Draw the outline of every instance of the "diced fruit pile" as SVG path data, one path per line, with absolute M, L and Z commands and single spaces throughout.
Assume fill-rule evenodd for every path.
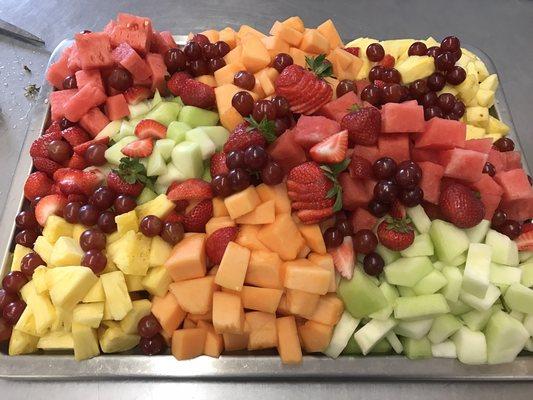
M 239 350 L 277 349 L 283 363 L 300 363 L 303 353 L 323 353 L 336 359 L 340 354 L 403 353 L 409 358 L 450 357 L 471 364 L 511 362 L 522 350 L 533 350 L 533 189 L 514 142 L 506 136 L 510 128 L 491 114 L 498 80 L 477 56 L 463 48 L 453 35 L 437 41 L 356 39 L 344 46 L 331 20 L 309 30 L 298 16 L 275 22 L 268 36 L 246 25 L 191 34 L 185 46 L 178 46 L 169 32 L 157 32 L 150 19 L 121 13 L 100 32 L 82 31 L 47 72 L 47 79 L 57 90 L 50 95 L 51 124 L 29 149 L 35 169 L 24 184 L 25 204 L 15 221 L 17 230 L 10 272 L 4 277 L 0 294 L 0 341 L 9 341 L 10 355 L 46 350 L 73 350 L 76 360 L 138 348 L 145 355 L 163 354 L 168 347 L 178 360 Z

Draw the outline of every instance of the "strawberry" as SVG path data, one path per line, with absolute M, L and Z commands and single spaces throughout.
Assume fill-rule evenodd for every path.
M 528 229 L 528 230 L 522 232 L 515 240 L 519 251 L 533 251 L 533 230 Z M 533 225 L 531 224 L 524 224 L 527 225 Z
M 414 241 L 414 230 L 410 224 L 408 219 L 396 219 L 388 217 L 378 225 L 377 232 L 380 243 L 391 250 L 398 251 L 406 250 Z
M 177 210 L 173 210 L 164 218 L 164 222 L 177 222 L 182 223 L 183 221 L 184 216 L 182 215 L 175 211 Z
M 110 188 L 118 194 L 121 194 L 136 197 L 140 194 L 144 187 L 142 183 L 138 182 L 133 183 L 129 183 L 120 177 L 119 173 L 113 172 L 109 172 L 107 179 L 107 184 L 109 188 Z
M 107 177 L 107 183 L 108 187 L 118 194 L 121 194 L 136 197 L 141 193 L 145 185 L 152 186 L 152 180 L 146 176 L 146 168 L 136 159 L 124 157 L 120 162 L 119 168 L 109 173 Z
M 185 214 L 183 222 L 184 227 L 186 232 L 205 232 L 205 226 L 213 214 L 213 210 L 212 201 L 208 199 L 201 201 L 195 206 Z
M 101 181 L 100 177 L 95 172 L 89 171 L 84 171 L 68 168 L 60 168 L 54 174 L 54 179 L 59 188 L 64 195 L 75 194 L 81 194 L 89 196 L 93 193 L 96 188 L 100 185 Z
M 124 147 L 121 151 L 125 156 L 133 158 L 143 158 L 147 157 L 152 153 L 154 144 L 152 138 L 148 138 L 144 139 L 140 139 L 130 143 Z
M 128 104 L 133 105 L 137 104 L 142 101 L 151 97 L 153 92 L 148 88 L 143 86 L 132 86 L 123 93 L 126 100 Z
M 47 158 L 41 157 L 36 157 L 34 158 L 33 159 L 33 164 L 36 169 L 40 171 L 45 172 L 48 176 L 52 177 L 55 172 L 59 169 L 63 167 L 58 163 Z
M 175 211 L 180 212 L 185 211 L 189 205 L 189 201 L 185 200 L 174 201 L 175 205 Z
M 287 179 L 299 183 L 307 184 L 319 182 L 325 180 L 325 176 L 323 171 L 317 163 L 311 161 L 299 165 L 293 168 L 289 173 Z
M 442 186 L 439 201 L 440 208 L 443 215 L 446 219 L 458 227 L 463 229 L 470 228 L 480 223 L 484 216 L 485 210 L 482 202 L 471 189 L 464 185 L 456 182 L 451 182 Z
M 301 210 L 297 211 L 296 214 L 303 224 L 314 224 L 318 223 L 334 214 L 333 207 L 329 207 L 322 209 L 316 209 L 308 210 L 310 209 Z
M 84 156 L 87 149 L 87 148 L 93 144 L 105 144 L 107 145 L 109 141 L 109 137 L 102 137 L 104 138 L 90 140 L 81 144 L 78 145 L 73 148 L 74 152 L 79 155 Z
M 143 119 L 136 125 L 134 133 L 138 138 L 142 139 L 151 138 L 158 139 L 162 139 L 166 137 L 167 127 L 164 125 L 154 120 L 150 119 Z
M 206 241 L 206 254 L 207 256 L 213 264 L 219 264 L 222 260 L 225 251 L 228 244 L 235 239 L 238 233 L 238 227 L 225 227 L 218 229 L 209 236 Z
M 421 204 L 425 212 L 431 220 L 438 219 L 444 219 L 440 208 L 438 205 L 425 201 L 424 200 Z
M 248 123 L 243 123 L 238 125 L 231 134 L 228 139 L 224 146 L 223 150 L 227 155 L 230 151 L 237 150 L 244 150 L 248 147 L 252 145 L 266 146 L 266 141 L 264 137 L 259 130 L 255 129 L 248 130 L 249 126 Z
M 406 218 L 407 215 L 405 206 L 399 201 L 400 200 L 395 199 L 392 204 L 389 214 L 396 219 L 401 219 Z
M 342 129 L 348 130 L 349 137 L 354 143 L 368 146 L 376 144 L 381 130 L 381 115 L 378 109 L 371 107 L 365 107 L 353 112 L 351 112 L 344 116 L 341 122 Z
M 359 57 L 360 49 L 359 47 L 348 47 L 344 48 L 344 50 L 353 55 L 357 57 Z
M 528 232 L 533 231 L 533 222 L 524 222 L 522 225 L 521 233 L 523 234 Z
M 210 167 L 210 173 L 212 177 L 214 177 L 218 175 L 223 175 L 228 173 L 229 172 L 228 168 L 226 164 L 226 157 L 225 153 L 221 152 L 216 152 L 218 153 L 213 154 L 211 158 Z
M 178 96 L 180 95 L 180 91 L 184 85 L 185 81 L 192 78 L 192 76 L 186 72 L 175 72 L 170 78 L 167 82 L 167 87 L 168 89 L 173 95 Z
M 373 173 L 372 164 L 366 159 L 354 153 L 351 158 L 351 161 L 348 167 L 349 173 L 351 178 L 368 179 L 373 179 Z
M 345 159 L 348 146 L 348 132 L 344 130 L 323 140 L 312 147 L 309 152 L 311 158 L 318 163 L 325 163 L 332 164 L 340 162 Z
M 43 172 L 38 171 L 32 173 L 28 176 L 24 185 L 24 195 L 28 200 L 33 201 L 37 197 L 43 197 L 51 193 L 52 189 L 53 181 Z
M 353 246 L 353 241 L 351 236 L 345 236 L 341 245 L 335 248 L 328 249 L 328 253 L 332 256 L 335 268 L 342 277 L 346 279 L 352 279 L 355 265 L 355 254 Z
M 213 195 L 210 184 L 203 180 L 195 178 L 192 178 L 176 185 L 173 189 L 169 191 L 167 196 L 169 200 L 175 201 L 182 200 L 198 200 L 211 199 Z
M 63 138 L 73 147 L 77 146 L 90 140 L 90 137 L 85 130 L 77 126 L 73 126 L 66 129 L 61 132 Z
M 320 210 L 326 208 L 333 207 L 335 200 L 332 198 L 323 198 L 318 201 L 293 201 L 292 206 L 293 210 Z
M 61 130 L 60 124 L 58 120 L 54 121 L 52 121 L 52 122 L 45 131 L 44 135 L 54 132 L 60 132 Z
M 390 69 L 394 67 L 395 63 L 395 57 L 390 54 L 385 54 L 384 58 L 379 62 L 379 64 L 386 68 Z
M 73 153 L 70 159 L 67 164 L 67 168 L 77 169 L 81 170 L 87 167 L 87 163 L 84 157 L 76 153 Z
M 48 150 L 47 148 L 49 143 L 54 140 L 58 140 L 62 138 L 61 131 L 52 131 L 41 136 L 36 139 L 32 144 L 30 148 L 30 157 L 39 157 L 48 158 Z
M 193 79 L 187 79 L 183 84 L 180 90 L 180 97 L 184 104 L 201 108 L 208 109 L 215 107 L 215 93 L 213 88 L 201 82 L 197 81 Z
M 67 199 L 63 196 L 58 194 L 52 194 L 46 196 L 40 200 L 37 204 L 35 208 L 35 216 L 37 221 L 39 225 L 44 226 L 48 217 L 53 214 L 62 215 L 63 209 L 67 203 Z

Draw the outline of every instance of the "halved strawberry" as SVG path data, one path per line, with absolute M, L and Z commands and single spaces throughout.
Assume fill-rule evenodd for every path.
M 198 200 L 211 199 L 213 196 L 211 185 L 205 181 L 196 178 L 192 178 L 180 183 L 176 185 L 173 189 L 169 191 L 167 196 L 169 200 L 175 201 L 182 200 Z
M 52 121 L 52 122 L 46 129 L 44 133 L 44 134 L 48 134 L 54 132 L 60 132 L 61 130 L 60 124 L 58 120 L 54 120 L 56 121 Z
M 179 90 L 179 95 L 184 104 L 201 108 L 209 109 L 215 106 L 216 101 L 214 89 L 212 87 L 194 79 L 188 79 L 183 82 L 182 86 Z
M 311 189 L 311 190 L 303 192 L 288 191 L 288 195 L 292 202 L 314 202 L 319 201 L 324 199 L 327 194 L 328 189 L 321 189 L 315 190 Z
M 214 177 L 218 175 L 227 174 L 229 171 L 226 164 L 226 157 L 225 153 L 221 152 L 217 152 L 211 157 L 210 170 L 211 176 Z
M 28 200 L 33 201 L 37 197 L 42 197 L 47 195 L 51 193 L 52 189 L 53 181 L 43 172 L 38 171 L 32 173 L 28 176 L 24 185 L 24 195 Z
M 335 199 L 333 198 L 329 198 L 325 199 L 323 198 L 318 201 L 297 201 L 292 203 L 291 205 L 294 210 L 321 210 L 325 208 L 331 207 L 334 205 Z
M 148 88 L 144 86 L 132 86 L 124 92 L 124 96 L 128 104 L 135 105 L 142 101 L 151 97 L 153 92 Z
M 181 214 L 180 214 L 174 210 L 173 210 L 164 218 L 164 222 L 177 222 L 182 223 L 184 218 L 185 217 Z
M 207 238 L 206 243 L 206 254 L 210 260 L 214 264 L 220 264 L 227 246 L 229 243 L 235 239 L 238 233 L 239 229 L 238 227 L 225 227 L 216 230 Z
M 325 209 L 311 210 L 301 210 L 296 213 L 301 222 L 305 224 L 312 224 L 317 223 L 333 215 L 333 207 L 323 208 Z
M 148 157 L 152 153 L 153 149 L 153 138 L 147 138 L 145 139 L 141 139 L 130 143 L 124 147 L 121 151 L 124 155 L 133 158 L 143 158 Z
M 351 161 L 348 167 L 349 173 L 351 178 L 368 179 L 372 179 L 373 175 L 372 164 L 366 159 L 360 156 L 353 154 L 351 158 Z
M 152 138 L 158 139 L 162 139 L 166 137 L 167 130 L 166 126 L 154 120 L 150 119 L 143 119 L 137 124 L 134 132 L 137 137 L 141 139 Z
M 102 181 L 101 177 L 93 171 L 85 171 L 69 168 L 61 168 L 54 173 L 54 179 L 63 194 L 67 195 L 72 194 L 82 194 L 88 196 L 90 196 Z
M 341 245 L 336 248 L 328 249 L 328 253 L 332 256 L 335 268 L 343 278 L 348 279 L 352 279 L 355 265 L 355 254 L 353 246 L 353 241 L 351 236 L 345 236 Z
M 84 157 L 76 153 L 73 153 L 70 159 L 67 164 L 67 167 L 70 168 L 77 169 L 81 170 L 87 167 L 87 163 Z
M 32 144 L 30 148 L 30 156 L 33 157 L 44 157 L 44 158 L 48 157 L 48 150 L 47 148 L 49 143 L 54 140 L 58 140 L 62 138 L 61 131 L 52 131 L 49 133 L 47 133 L 37 138 Z
M 33 158 L 33 164 L 36 169 L 47 174 L 48 176 L 52 177 L 55 172 L 59 169 L 62 168 L 61 164 L 49 159 L 50 158 L 40 157 L 37 157 Z
M 181 90 L 184 85 L 185 81 L 192 78 L 192 76 L 186 72 L 175 72 L 170 78 L 167 82 L 167 87 L 170 92 L 175 96 L 179 96 Z
M 48 195 L 41 199 L 37 204 L 35 208 L 35 216 L 37 221 L 39 225 L 44 226 L 48 217 L 53 214 L 62 215 L 63 210 L 67 202 L 67 198 L 64 196 L 56 194 L 51 194 L 53 195 Z
M 195 206 L 185 214 L 183 222 L 184 227 L 186 232 L 205 232 L 205 227 L 207 223 L 213 215 L 213 208 L 211 199 L 207 199 L 201 201 Z
M 84 156 L 85 152 L 86 152 L 87 148 L 93 144 L 105 144 L 107 145 L 109 141 L 109 137 L 103 137 L 99 139 L 94 139 L 83 143 L 78 145 L 73 148 L 74 152 L 79 155 Z
M 523 233 L 515 239 L 517 246 L 519 251 L 533 251 L 533 230 L 527 230 L 527 231 Z
M 309 152 L 311 158 L 318 163 L 324 163 L 333 164 L 341 162 L 345 159 L 348 146 L 348 130 L 344 130 L 327 138 L 312 147 Z
M 63 138 L 73 147 L 77 146 L 90 140 L 90 137 L 86 131 L 81 128 L 77 126 L 73 126 L 66 129 L 61 132 Z

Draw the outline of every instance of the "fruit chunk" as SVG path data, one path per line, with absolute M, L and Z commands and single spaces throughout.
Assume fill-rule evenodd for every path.
M 297 364 L 302 362 L 302 356 L 299 338 L 295 320 L 293 316 L 287 316 L 287 317 L 276 318 L 276 325 L 278 336 L 278 351 L 281 359 L 284 364 Z
M 329 254 L 323 254 L 311 253 L 308 257 L 309 261 L 318 266 L 326 270 L 330 273 L 331 278 L 330 279 L 330 284 L 327 292 L 335 292 L 337 287 L 336 278 L 336 274 L 333 257 Z
M 256 311 L 246 313 L 245 317 L 246 327 L 249 337 L 247 346 L 248 350 L 256 350 L 276 347 L 278 344 L 278 336 L 276 322 L 276 314 Z
M 52 268 L 47 271 L 46 280 L 52 302 L 56 307 L 62 307 L 66 309 L 71 309 L 76 304 L 81 301 L 96 282 L 98 278 L 93 273 L 91 269 L 79 266 L 67 266 L 59 268 Z
M 264 288 L 249 286 L 243 286 L 241 293 L 242 302 L 244 308 L 269 313 L 275 313 L 278 307 L 283 291 L 278 289 Z
M 170 334 L 178 328 L 186 317 L 186 312 L 182 310 L 175 296 L 171 292 L 167 292 L 163 297 L 155 296 L 152 300 L 152 306 L 151 310 L 153 315 L 156 317 L 162 328 L 167 334 Z
M 382 106 L 381 113 L 381 128 L 383 133 L 396 133 L 405 132 L 409 133 L 416 132 L 424 132 L 425 126 L 423 107 L 405 102 L 407 103 L 387 103 Z
M 431 227 L 429 232 L 435 248 L 435 252 L 440 261 L 446 262 L 450 262 L 455 258 L 467 250 L 469 246 L 469 242 L 468 237 L 464 231 L 447 222 L 440 220 L 434 220 L 431 225 Z
M 528 314 L 533 310 L 533 289 L 528 288 L 523 285 L 519 283 L 514 283 L 509 287 L 505 293 L 504 297 L 505 303 L 511 310 L 521 312 Z
M 477 243 L 471 243 L 468 250 L 467 259 L 464 271 L 462 289 L 480 298 L 484 297 L 489 285 L 490 265 L 492 250 L 489 245 Z
M 441 150 L 457 148 L 463 148 L 465 144 L 466 130 L 465 124 L 459 121 L 443 119 L 436 117 L 427 122 L 424 133 L 420 134 L 415 140 L 415 148 Z
M 193 314 L 204 314 L 210 311 L 212 307 L 212 297 L 216 287 L 213 276 L 206 276 L 206 277 L 194 279 L 171 283 L 169 286 L 169 291 L 177 298 L 180 308 L 184 311 Z
M 443 295 L 439 293 L 436 294 L 424 295 L 409 297 L 399 297 L 396 301 L 394 307 L 394 317 L 400 319 L 414 320 L 434 317 L 435 316 L 449 312 L 449 307 Z
M 73 323 L 77 323 L 92 327 L 93 328 L 98 328 L 102 320 L 104 312 L 104 302 L 99 302 L 96 303 L 79 304 L 74 308 L 72 318 Z
M 283 287 L 281 280 L 282 266 L 282 261 L 276 253 L 272 252 L 257 250 L 253 250 L 251 253 L 249 262 L 245 278 L 245 283 L 264 288 L 268 288 L 279 289 Z
M 213 295 L 213 325 L 217 333 L 221 333 L 242 334 L 244 330 L 244 321 L 245 317 L 240 296 L 231 293 L 223 292 L 215 292 Z
M 256 187 L 256 190 L 262 202 L 264 203 L 270 200 L 274 200 L 275 206 L 275 210 L 276 214 L 290 213 L 291 209 L 291 205 L 290 200 L 287 194 L 286 184 L 282 183 L 274 186 L 270 186 L 263 183 Z
M 85 70 L 109 67 L 113 65 L 114 61 L 111 54 L 111 45 L 109 37 L 107 34 L 99 32 L 83 33 L 82 35 L 81 33 L 75 35 L 76 46 L 79 59 L 82 68 Z
M 123 273 L 131 275 L 137 275 L 142 276 L 146 275 L 149 265 L 148 266 L 150 251 L 151 239 L 145 236 L 141 233 L 135 233 L 132 229 L 123 236 L 108 246 L 108 252 L 111 259 Z
M 79 245 L 77 241 L 76 241 L 70 237 L 62 236 L 55 243 L 50 256 L 50 263 L 55 266 L 59 266 L 80 265 L 84 253 Z
M 510 266 L 517 266 L 519 262 L 517 244 L 507 236 L 503 234 L 490 229 L 487 234 L 485 240 L 486 244 L 492 247 L 492 256 L 491 261 L 497 263 Z
M 206 274 L 206 262 L 205 247 L 206 235 L 198 233 L 185 237 L 182 241 L 175 245 L 169 257 L 164 265 L 167 270 L 174 281 L 178 281 L 202 277 Z
M 249 187 L 242 191 L 225 198 L 224 203 L 226 207 L 231 218 L 235 219 L 249 213 L 255 209 L 261 202 L 261 201 L 257 192 L 253 186 L 249 186 Z
M 452 338 L 452 339 L 456 346 L 458 359 L 465 364 L 476 365 L 485 364 L 487 361 L 487 345 L 485 335 L 481 332 L 472 331 L 466 327 L 462 326 L 459 330 Z
M 305 259 L 300 259 L 298 260 L 285 262 L 283 267 L 285 271 L 284 286 L 289 289 L 295 289 L 322 295 L 327 293 L 330 284 L 331 274 L 326 270 L 313 264 L 313 263 Z
M 361 328 L 354 334 L 354 338 L 357 343 L 361 349 L 363 355 L 368 354 L 377 343 L 386 336 L 389 331 L 398 323 L 394 319 L 390 318 L 389 319 L 382 321 L 374 319 L 369 322 Z
M 310 315 L 315 311 L 319 301 L 320 295 L 299 290 L 293 289 L 287 289 L 286 294 L 286 306 L 287 314 L 292 314 L 304 317 Z M 278 311 L 279 313 L 279 308 L 284 306 L 283 297 L 280 301 L 280 305 L 278 307 Z
M 454 149 L 441 152 L 439 159 L 440 164 L 444 166 L 444 176 L 453 178 L 468 182 L 476 182 L 481 179 L 483 168 L 488 158 L 487 154 L 465 149 L 459 149 Z
M 326 249 L 323 237 L 319 225 L 315 224 L 308 225 L 302 224 L 298 224 L 298 228 L 300 232 L 305 239 L 306 243 L 313 252 L 320 254 L 326 254 Z
M 78 361 L 91 358 L 96 356 L 100 354 L 100 351 L 97 338 L 96 331 L 90 327 L 76 323 L 72 323 L 72 335 L 74 346 L 74 358 Z
M 331 340 L 328 346 L 323 353 L 332 358 L 337 358 L 341 353 L 347 346 L 348 341 L 352 338 L 354 332 L 358 325 L 360 321 L 358 319 L 354 319 L 349 313 L 345 311 L 342 315 L 339 321 L 335 327 Z
M 228 289 L 239 291 L 241 290 L 244 282 L 250 258 L 250 250 L 241 246 L 234 242 L 229 242 L 227 246 L 217 272 L 215 279 L 216 284 L 217 284 Z
M 412 287 L 434 269 L 430 260 L 427 256 L 419 256 L 421 257 L 401 258 L 387 265 L 384 269 L 385 277 L 390 284 Z
M 333 332 L 333 327 L 329 325 L 324 324 L 310 320 L 299 326 L 298 330 L 302 343 L 303 348 L 309 353 L 318 352 L 323 352 L 327 347 L 331 340 Z
M 174 331 L 172 335 L 172 353 L 177 360 L 185 360 L 194 358 L 203 354 L 205 345 L 207 332 L 204 329 L 196 328 L 190 329 L 182 329 Z
M 370 277 L 363 272 L 359 267 L 354 271 L 354 275 L 351 280 L 341 279 L 338 289 L 338 294 L 343 301 L 347 311 L 355 318 L 360 318 L 365 317 L 388 306 L 388 302 L 383 293 Z
M 290 214 L 281 214 L 276 216 L 276 220 L 271 224 L 263 226 L 259 231 L 257 235 L 258 239 L 267 247 L 271 250 L 279 254 L 280 258 L 286 261 L 295 259 L 304 242 L 304 240 L 299 231 Z
M 115 271 L 101 275 L 102 286 L 106 295 L 106 308 L 114 320 L 122 320 L 132 308 L 132 304 L 123 274 L 121 271 Z
M 344 308 L 342 301 L 334 294 L 328 294 L 324 296 L 321 296 L 313 314 L 308 316 L 308 319 L 313 321 L 332 326 L 336 324 L 339 320 L 343 312 Z
M 275 219 L 275 200 L 270 200 L 259 205 L 253 210 L 248 213 L 241 216 L 234 221 L 239 224 L 248 224 L 261 225 L 273 223 Z
M 490 318 L 485 331 L 487 350 L 487 358 L 488 364 L 495 364 L 512 362 L 522 350 L 527 341 L 530 334 L 519 321 L 502 311 L 496 311 Z

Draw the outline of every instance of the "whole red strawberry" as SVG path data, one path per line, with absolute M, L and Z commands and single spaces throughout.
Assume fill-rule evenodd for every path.
M 72 126 L 62 131 L 62 137 L 73 147 L 77 146 L 90 140 L 90 137 L 86 131 L 81 128 L 77 126 Z
M 38 171 L 30 174 L 27 178 L 24 187 L 24 195 L 28 200 L 33 201 L 37 197 L 43 197 L 51 193 L 52 189 L 53 181 L 43 172 Z
M 389 217 L 380 223 L 377 229 L 377 234 L 381 244 L 389 249 L 396 251 L 402 251 L 409 247 L 414 242 L 414 230 L 408 219 L 396 219 Z
M 210 173 L 212 177 L 219 175 L 227 174 L 229 171 L 226 164 L 226 157 L 225 153 L 221 152 L 216 152 L 218 153 L 213 154 L 211 158 L 210 167 Z
M 349 113 L 342 118 L 341 125 L 342 129 L 348 130 L 350 140 L 357 144 L 369 146 L 377 144 L 378 137 L 381 130 L 381 115 L 378 109 L 371 107 L 366 107 Z
M 350 177 L 354 178 L 365 179 L 373 179 L 373 173 L 372 164 L 366 159 L 354 153 L 351 158 L 351 161 L 348 167 L 348 172 L 349 170 Z
M 99 139 L 95 139 L 82 143 L 78 145 L 73 148 L 74 152 L 79 155 L 84 156 L 87 149 L 93 144 L 103 144 L 107 145 L 109 141 L 109 137 L 104 137 Z
M 167 82 L 167 86 L 169 90 L 173 95 L 178 96 L 180 95 L 180 91 L 184 85 L 185 81 L 192 78 L 192 76 L 186 72 L 175 72 L 170 78 Z
M 213 215 L 213 210 L 212 201 L 208 199 L 201 201 L 188 212 L 185 215 L 183 221 L 183 225 L 186 232 L 205 232 L 205 227 L 207 223 Z
M 36 169 L 47 174 L 48 176 L 52 177 L 57 170 L 63 167 L 62 166 L 62 165 L 54 161 L 44 157 L 37 157 L 33 158 L 33 164 L 35 168 Z
M 135 197 L 139 195 L 143 189 L 145 185 L 152 186 L 152 180 L 146 176 L 146 168 L 136 159 L 124 157 L 120 162 L 119 168 L 109 173 L 107 177 L 107 186 L 118 194 L 121 194 Z
M 191 178 L 175 185 L 168 193 L 167 197 L 172 201 L 187 200 L 198 200 L 211 199 L 213 196 L 211 185 L 205 181 L 201 179 L 195 178 Z
M 185 81 L 180 89 L 180 97 L 184 104 L 201 108 L 208 109 L 215 107 L 215 93 L 213 88 L 201 82 L 197 81 L 193 79 L 189 79 Z
M 111 171 L 108 175 L 107 179 L 107 183 L 108 187 L 118 194 L 121 194 L 136 197 L 142 192 L 144 186 L 141 182 L 130 183 L 124 179 L 116 172 Z
M 39 157 L 48 158 L 48 144 L 54 140 L 58 140 L 62 138 L 61 131 L 52 131 L 49 133 L 47 133 L 37 138 L 32 144 L 30 148 L 30 153 L 31 157 Z
M 238 227 L 226 227 L 218 229 L 214 232 L 207 238 L 206 243 L 206 254 L 213 264 L 220 264 L 227 246 L 229 243 L 235 239 L 238 233 Z
M 255 129 L 251 129 L 248 123 L 244 122 L 236 126 L 224 146 L 223 150 L 227 155 L 230 151 L 237 150 L 244 150 L 248 147 L 252 145 L 256 145 L 264 147 L 267 143 L 264 137 L 259 130 Z
M 48 127 L 45 132 L 44 134 L 48 134 L 54 132 L 60 132 L 61 130 L 60 124 L 58 120 L 54 121 L 52 121 L 52 123 Z
M 441 188 L 439 204 L 442 214 L 448 221 L 460 228 L 464 229 L 474 227 L 482 221 L 485 213 L 484 205 L 471 189 L 464 185 L 456 182 L 450 182 Z
M 101 182 L 100 176 L 96 173 L 92 171 L 85 171 L 68 168 L 60 168 L 54 174 L 54 179 L 62 193 L 66 195 L 75 194 L 82 194 L 87 196 L 91 195 Z

